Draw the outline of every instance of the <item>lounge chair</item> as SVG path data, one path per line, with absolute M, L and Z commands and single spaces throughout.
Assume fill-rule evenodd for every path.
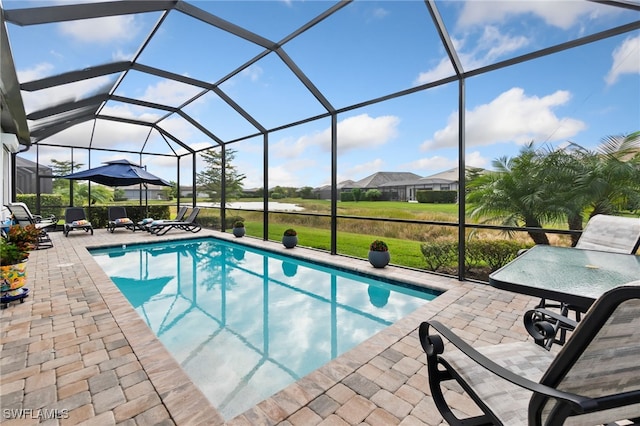
M 116 228 L 125 228 L 135 232 L 138 227 L 136 223 L 130 219 L 127 215 L 125 207 L 119 206 L 113 206 L 108 208 L 108 219 L 107 230 L 112 233 L 114 232 Z
M 38 236 L 37 249 L 53 247 L 53 243 L 48 234 L 48 228 L 54 228 L 57 224 L 57 219 L 53 215 L 45 219 L 38 215 L 33 215 L 26 204 L 21 202 L 16 202 L 7 204 L 6 207 L 11 213 L 16 223 L 22 226 L 32 224 L 40 231 Z
M 199 213 L 200 209 L 199 207 L 194 207 L 191 212 L 189 216 L 183 221 L 164 221 L 157 223 L 153 223 L 149 226 L 149 230 L 152 234 L 157 235 L 163 235 L 172 229 L 177 229 L 191 232 L 196 233 L 200 231 L 201 227 L 196 221 L 197 217 Z
M 91 223 L 87 220 L 86 215 L 82 207 L 70 207 L 65 210 L 65 216 L 64 233 L 65 237 L 68 237 L 69 232 L 75 230 L 83 230 L 86 232 L 91 232 L 91 235 L 93 235 L 93 227 Z
M 146 218 L 141 221 L 137 222 L 138 228 L 150 231 L 150 228 L 153 223 L 157 224 L 167 221 L 165 220 L 155 220 L 152 218 Z M 170 221 L 180 221 L 184 220 L 184 216 L 186 215 L 187 210 L 188 210 L 186 206 L 181 206 L 178 210 L 175 218 Z
M 556 354 L 528 341 L 485 346 L 474 348 L 438 321 L 423 322 L 419 328 L 419 338 L 427 357 L 428 377 L 432 398 L 443 417 L 450 425 L 471 424 L 521 425 L 602 424 L 628 420 L 636 423 L 640 418 L 640 281 L 635 281 L 608 291 L 595 302 L 562 348 Z M 483 415 L 459 420 L 449 407 L 442 391 L 441 383 L 454 379 L 481 409 Z M 445 347 L 442 337 L 452 344 Z
M 640 218 L 605 215 L 600 214 L 592 217 L 587 224 L 575 247 L 579 249 L 601 250 L 602 251 L 632 254 L 636 252 L 640 244 Z

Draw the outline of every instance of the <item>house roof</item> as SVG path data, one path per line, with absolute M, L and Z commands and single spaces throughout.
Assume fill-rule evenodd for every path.
M 401 182 L 414 181 L 420 178 L 420 176 L 414 173 L 408 172 L 377 172 L 354 183 L 355 187 L 366 189 L 376 188 L 391 184 L 397 185 Z

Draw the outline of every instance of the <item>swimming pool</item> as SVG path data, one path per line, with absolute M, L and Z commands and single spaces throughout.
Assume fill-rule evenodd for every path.
M 360 343 L 435 297 L 438 292 L 387 283 L 364 276 L 213 238 L 187 240 L 91 250 L 92 255 L 194 382 L 227 421 Z

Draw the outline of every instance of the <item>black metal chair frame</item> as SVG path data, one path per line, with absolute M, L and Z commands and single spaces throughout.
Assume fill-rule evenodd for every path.
M 427 362 L 430 390 L 436 406 L 445 420 L 451 425 L 503 425 L 501 421 L 489 408 L 478 395 L 473 388 L 447 361 L 444 355 L 444 344 L 441 336 L 445 338 L 471 359 L 492 373 L 516 385 L 534 392 L 529 404 L 528 416 L 530 425 L 541 425 L 542 408 L 548 399 L 555 399 L 560 403 L 552 413 L 552 424 L 562 424 L 568 418 L 574 415 L 595 412 L 640 403 L 640 389 L 620 394 L 612 394 L 599 398 L 592 398 L 562 391 L 555 388 L 579 358 L 619 304 L 630 299 L 640 299 L 640 286 L 622 286 L 609 291 L 597 301 L 554 360 L 539 383 L 524 378 L 503 367 L 479 352 L 444 325 L 437 321 L 423 322 L 419 328 L 419 336 L 421 344 L 427 356 Z M 480 416 L 460 419 L 453 413 L 442 392 L 441 383 L 454 379 L 472 399 L 483 412 Z M 430 327 L 436 330 L 438 334 L 430 333 Z M 639 419 L 629 419 L 635 422 Z
M 65 237 L 68 237 L 70 231 L 77 230 L 83 230 L 86 232 L 90 232 L 92 236 L 94 232 L 91 222 L 87 221 L 87 224 L 78 225 L 74 225 L 73 221 L 86 220 L 86 215 L 82 207 L 68 207 L 65 212 L 65 216 L 64 233 Z
M 197 217 L 200 211 L 200 207 L 194 207 L 188 217 L 183 221 L 164 221 L 154 225 L 153 223 L 149 228 L 150 232 L 155 235 L 163 235 L 172 229 L 177 229 L 194 233 L 201 231 L 201 227 L 196 221 Z
M 118 219 L 128 218 L 126 208 L 122 206 L 110 206 L 108 209 L 108 218 L 107 231 L 113 233 L 116 228 L 124 228 L 130 230 L 134 232 L 139 228 L 135 221 L 130 220 L 129 222 L 117 222 Z

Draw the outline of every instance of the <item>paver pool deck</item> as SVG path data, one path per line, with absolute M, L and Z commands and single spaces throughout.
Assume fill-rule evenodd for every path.
M 299 247 L 288 251 L 279 243 L 250 238 L 235 239 L 232 234 L 204 229 L 196 234 L 174 230 L 163 236 L 118 229 L 112 234 L 97 228 L 93 236 L 81 231 L 71 232 L 67 238 L 60 232 L 51 232 L 54 248 L 33 251 L 28 262 L 28 287 L 32 291 L 24 303 L 14 303 L 0 311 L 0 422 L 4 424 L 91 425 L 274 425 L 438 425 L 444 424 L 429 394 L 425 357 L 417 336 L 417 328 L 422 321 L 436 317 L 475 345 L 525 340 L 529 337 L 522 324 L 522 314 L 537 303 L 533 298 L 496 289 L 490 286 L 392 266 L 382 269 L 372 268 L 366 260 L 353 259 Z M 240 415 L 226 422 L 184 372 L 88 252 L 87 248 L 198 237 L 211 236 L 314 260 L 348 267 L 445 291 L 441 295 L 346 353 Z M 475 409 L 468 399 L 454 387 L 448 391 L 451 404 L 464 413 L 473 415 Z

